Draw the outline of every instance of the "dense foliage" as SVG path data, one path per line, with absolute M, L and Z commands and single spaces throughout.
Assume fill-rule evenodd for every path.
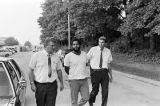
M 111 39 L 113 34 L 109 34 L 115 31 L 120 25 L 122 21 L 118 18 L 118 14 L 120 14 L 120 12 L 118 8 L 114 5 L 112 4 L 118 3 L 119 0 L 70 0 L 69 2 L 65 1 L 57 0 L 46 0 L 42 7 L 43 10 L 42 17 L 39 18 L 38 21 L 42 29 L 42 35 L 40 36 L 42 43 L 46 37 L 53 37 L 58 40 L 62 43 L 66 43 L 67 41 L 68 21 L 67 17 L 68 13 L 70 15 L 71 33 L 71 39 L 74 37 L 83 38 L 83 42 L 87 42 L 90 41 L 96 37 L 103 35 L 107 37 L 109 39 Z
M 42 34 L 40 36 L 42 43 L 46 37 L 52 37 L 57 40 L 62 44 L 67 44 L 68 30 L 68 14 L 70 15 L 71 33 L 71 40 L 74 37 L 83 38 L 83 43 L 84 45 L 95 43 L 95 39 L 102 35 L 107 37 L 108 42 L 113 44 L 111 44 L 114 50 L 118 50 L 121 52 L 130 52 L 130 49 L 136 50 L 149 49 L 149 47 L 151 51 L 159 50 L 160 40 L 159 33 L 160 35 L 160 0 L 46 0 L 42 6 L 43 11 L 41 16 L 38 20 L 39 24 L 43 30 L 41 30 Z M 120 4 L 124 3 L 124 10 L 126 11 L 127 17 L 124 19 L 120 18 L 121 9 Z
M 146 48 L 150 48 L 152 51 L 158 49 L 158 45 L 160 45 L 159 39 L 160 29 L 160 0 L 131 0 L 133 1 L 126 5 L 127 18 L 125 19 L 123 24 L 122 25 L 119 29 L 123 35 L 127 36 L 129 43 L 130 47 L 131 47 L 135 44 L 137 44 L 136 47 L 141 49 Z
M 9 46 L 18 45 L 19 45 L 19 44 L 18 40 L 13 37 L 8 37 L 5 41 L 5 45 Z
M 32 45 L 30 41 L 26 41 L 24 44 L 25 48 L 26 47 L 28 46 L 30 49 Z

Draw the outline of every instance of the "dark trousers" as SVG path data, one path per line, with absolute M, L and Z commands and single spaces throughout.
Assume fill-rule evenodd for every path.
M 41 83 L 35 82 L 36 88 L 35 96 L 36 100 L 37 106 L 55 106 L 56 101 L 57 91 L 58 86 L 57 85 L 57 81 L 52 82 L 54 83 Z
M 102 93 L 102 102 L 101 106 L 107 106 L 108 94 L 108 89 L 109 81 L 108 70 L 106 69 L 100 70 L 96 70 L 92 69 L 94 70 L 91 69 L 91 76 L 92 90 L 90 94 L 89 104 L 90 103 L 94 103 L 96 99 L 96 97 L 99 91 L 99 86 L 101 83 Z

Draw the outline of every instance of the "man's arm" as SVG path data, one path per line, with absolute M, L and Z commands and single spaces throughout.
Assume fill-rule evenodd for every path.
M 36 87 L 34 82 L 35 80 L 34 69 L 36 68 L 37 60 L 38 56 L 37 58 L 37 53 L 35 53 L 31 58 L 29 65 L 29 78 L 31 86 L 31 89 L 34 93 L 36 91 Z
M 113 79 L 112 73 L 111 64 L 112 63 L 108 63 L 109 76 L 109 79 L 111 83 Z
M 31 68 L 30 67 L 29 74 L 29 78 L 31 86 L 31 90 L 34 92 L 36 91 L 36 87 L 34 81 L 35 77 L 33 71 L 35 70 Z
M 57 72 L 58 78 L 60 82 L 60 90 L 61 92 L 64 88 L 63 82 L 63 78 L 61 69 L 58 69 Z
M 112 60 L 113 60 L 112 57 L 111 51 L 109 51 L 109 56 L 108 61 L 109 63 L 108 64 L 109 76 L 110 81 L 111 83 L 113 79 L 111 66 Z
M 64 59 L 64 67 L 65 71 L 67 74 L 68 75 L 69 75 L 69 71 L 70 67 L 69 68 L 70 64 L 70 56 L 67 54 Z
M 65 71 L 67 74 L 68 76 L 69 74 L 69 67 L 67 66 L 65 66 Z
M 61 70 L 57 70 L 58 78 L 61 84 L 63 84 L 63 80 L 62 71 Z

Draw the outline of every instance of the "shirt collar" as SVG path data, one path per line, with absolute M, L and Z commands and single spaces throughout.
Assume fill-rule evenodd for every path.
M 98 50 L 100 50 L 101 52 L 101 50 L 100 46 L 97 46 Z M 104 47 L 102 51 L 106 48 Z
M 46 50 L 44 48 L 42 52 L 47 56 L 49 55 Z M 50 54 L 50 56 L 52 56 L 56 54 L 57 53 L 52 53 L 54 54 Z
M 48 54 L 46 50 L 44 48 L 42 52 L 47 56 L 48 56 Z

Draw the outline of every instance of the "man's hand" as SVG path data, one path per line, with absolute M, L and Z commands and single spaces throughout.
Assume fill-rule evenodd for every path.
M 63 91 L 64 87 L 64 85 L 60 83 L 60 91 Z
M 32 84 L 31 85 L 31 90 L 34 92 L 36 92 L 36 87 L 34 83 Z
M 109 81 L 112 82 L 113 81 L 112 72 L 111 68 L 109 68 Z
M 112 82 L 113 80 L 113 79 L 112 75 L 109 75 L 109 81 Z

